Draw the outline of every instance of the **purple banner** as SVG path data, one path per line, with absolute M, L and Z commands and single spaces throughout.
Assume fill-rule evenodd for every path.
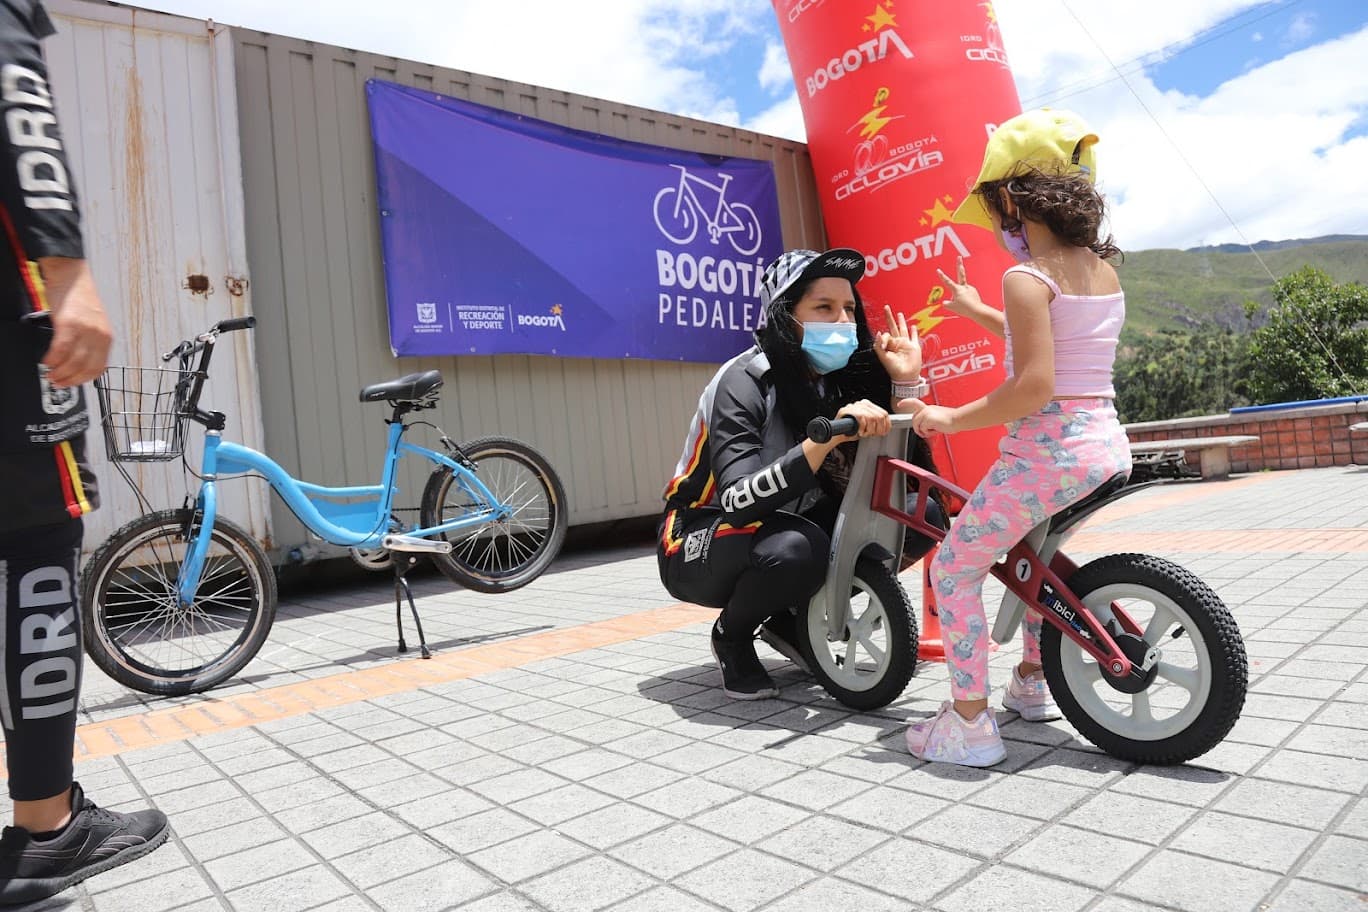
M 771 162 L 706 155 L 623 141 L 380 80 L 367 81 L 377 180 L 391 344 L 395 356 L 519 353 L 587 357 L 722 362 L 746 346 L 759 313 L 758 281 L 765 265 L 783 251 L 776 186 Z

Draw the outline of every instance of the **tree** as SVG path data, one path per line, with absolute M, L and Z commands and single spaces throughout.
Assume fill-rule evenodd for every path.
M 1170 330 L 1126 341 L 1118 354 L 1114 372 L 1118 411 L 1123 422 L 1159 420 L 1226 412 L 1230 408 L 1248 404 L 1248 337 L 1220 328 L 1205 328 L 1191 333 Z
M 1250 342 L 1248 388 L 1255 402 L 1272 403 L 1368 394 L 1368 286 L 1355 282 L 1336 284 L 1326 272 L 1307 266 L 1280 279 L 1274 284 L 1274 302 L 1267 324 L 1254 331 Z M 1246 304 L 1246 312 L 1252 316 L 1252 307 Z

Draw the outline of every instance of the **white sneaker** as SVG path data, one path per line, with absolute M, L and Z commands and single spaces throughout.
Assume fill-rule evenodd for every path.
M 1020 677 L 1018 666 L 1013 666 L 1011 680 L 1003 696 L 1004 708 L 1018 713 L 1024 720 L 1034 722 L 1048 721 L 1060 719 L 1062 715 L 1049 689 L 1041 669 L 1024 678 Z
M 953 704 L 948 701 L 943 703 L 937 714 L 929 719 L 910 726 L 905 733 L 910 754 L 919 759 L 952 763 L 972 767 L 988 767 L 1005 760 L 1006 752 L 992 709 L 985 709 L 972 720 L 967 721 L 953 708 Z

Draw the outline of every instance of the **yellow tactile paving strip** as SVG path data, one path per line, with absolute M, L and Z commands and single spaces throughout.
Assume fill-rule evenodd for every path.
M 431 659 L 407 658 L 377 666 L 217 699 L 210 693 L 195 704 L 147 712 L 77 727 L 75 758 L 78 762 L 275 720 L 465 678 L 590 649 L 603 647 L 685 627 L 715 617 L 717 611 L 681 603 L 597 622 L 524 636 L 512 642 L 476 646 L 448 653 L 435 653 Z
M 258 724 L 528 664 L 542 660 L 667 632 L 712 619 L 716 610 L 680 603 L 610 619 L 526 636 L 508 642 L 483 645 L 435 655 L 431 660 L 407 658 L 368 668 L 221 698 L 205 694 L 194 704 L 159 709 L 85 725 L 77 728 L 75 757 L 78 762 Z M 1101 552 L 1139 549 L 1216 552 L 1237 551 L 1368 552 L 1368 530 L 1329 529 L 1279 530 L 1136 532 L 1082 531 L 1069 542 L 1070 550 Z M 1121 501 L 1101 511 L 1092 521 L 1102 524 L 1273 480 L 1272 475 L 1262 474 L 1230 480 L 1183 486 L 1141 499 Z

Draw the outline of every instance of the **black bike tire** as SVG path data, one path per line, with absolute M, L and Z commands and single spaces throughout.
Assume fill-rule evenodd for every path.
M 891 660 L 882 677 L 870 687 L 862 690 L 851 689 L 836 682 L 824 669 L 816 654 L 805 610 L 798 624 L 798 645 L 814 676 L 824 689 L 842 704 L 850 708 L 863 711 L 876 710 L 900 698 L 915 673 L 919 643 L 919 629 L 915 609 L 893 570 L 880 561 L 865 557 L 857 560 L 852 577 L 881 602 L 888 625 L 888 638 Z
M 117 681 L 133 689 L 159 696 L 178 696 L 205 691 L 234 676 L 254 658 L 266 640 L 273 624 L 277 605 L 276 576 L 267 555 L 250 533 L 228 520 L 217 517 L 212 535 L 216 541 L 233 543 L 252 563 L 256 578 L 261 584 L 255 595 L 255 603 L 243 634 L 217 659 L 191 670 L 193 674 L 158 674 L 158 669 L 143 662 L 135 662 L 147 670 L 140 672 L 121 659 L 109 630 L 102 596 L 107 590 L 111 571 L 117 569 L 130 543 L 158 529 L 179 530 L 188 529 L 194 511 L 187 507 L 144 515 L 117 529 L 92 555 L 81 573 L 82 624 L 86 653 L 97 666 Z
M 1191 572 L 1167 560 L 1149 555 L 1128 553 L 1105 556 L 1080 568 L 1066 583 L 1081 600 L 1101 586 L 1128 585 L 1155 590 L 1179 605 L 1200 631 L 1214 676 L 1206 702 L 1190 725 L 1170 737 L 1152 740 L 1131 739 L 1114 731 L 1090 716 L 1070 689 L 1063 669 L 1061 651 L 1063 636 L 1058 628 L 1045 623 L 1041 638 L 1041 656 L 1047 683 L 1064 717 L 1089 741 L 1116 758 L 1138 763 L 1170 765 L 1186 762 L 1206 753 L 1222 741 L 1237 722 L 1245 700 L 1248 683 L 1248 665 L 1245 647 L 1235 620 L 1218 595 Z
M 430 556 L 437 569 L 450 580 L 471 590 L 489 593 L 503 593 L 525 586 L 539 577 L 558 556 L 566 536 L 568 521 L 566 499 L 562 483 L 549 462 L 527 443 L 508 437 L 490 436 L 477 439 L 461 446 L 461 451 L 478 467 L 481 460 L 496 455 L 512 458 L 520 462 L 536 476 L 546 495 L 550 511 L 549 532 L 532 557 L 509 572 L 493 573 L 485 572 L 463 561 L 455 548 L 449 555 L 434 554 Z M 422 526 L 431 527 L 439 524 L 440 507 L 453 478 L 453 471 L 443 466 L 432 472 L 425 486 L 420 511 Z

